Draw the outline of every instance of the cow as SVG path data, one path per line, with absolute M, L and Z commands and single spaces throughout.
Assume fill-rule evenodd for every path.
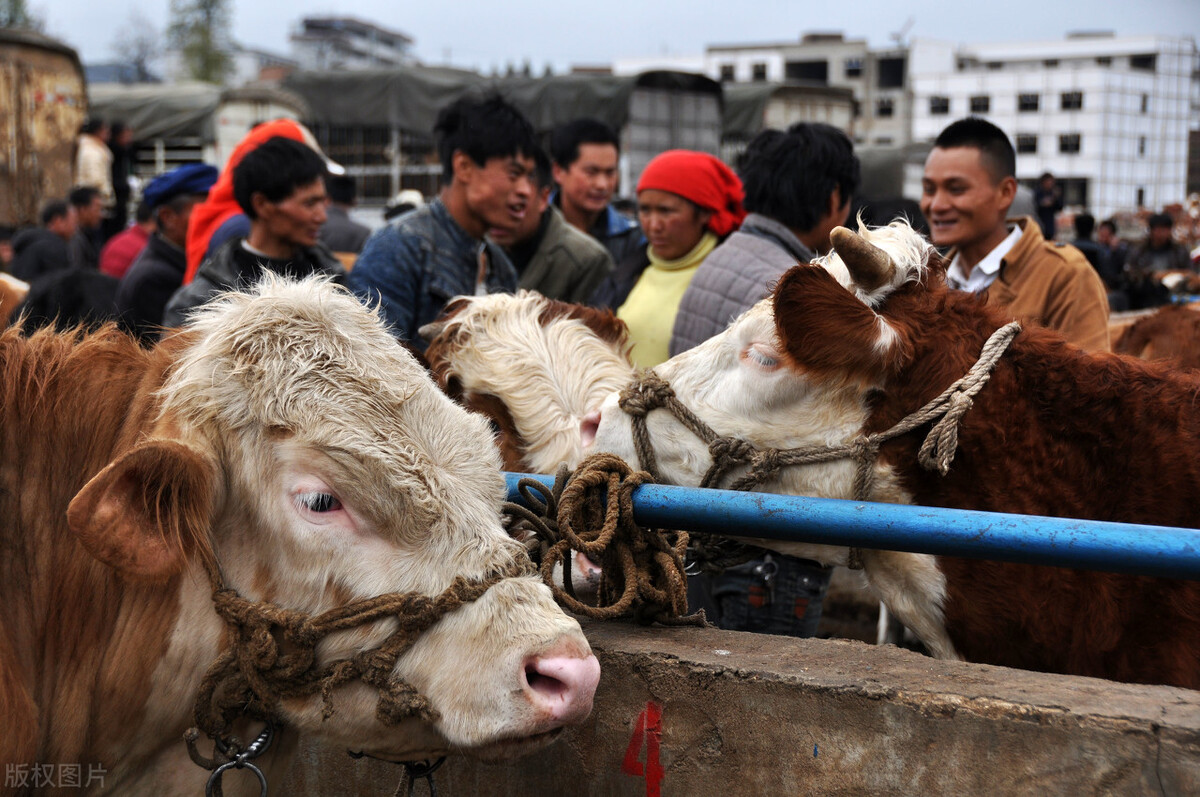
M 611 312 L 551 299 L 523 289 L 517 293 L 455 298 L 448 306 L 440 319 L 420 329 L 428 343 L 425 355 L 435 379 L 449 394 L 468 408 L 488 417 L 498 432 L 498 442 L 506 470 L 553 474 L 561 463 L 573 469 L 583 457 L 582 424 L 605 396 L 626 384 L 633 375 L 627 329 Z
M 1200 368 L 1200 314 L 1185 305 L 1168 305 L 1148 315 L 1140 317 L 1124 328 L 1119 337 L 1114 338 L 1113 351 L 1149 360 L 1168 360 L 1178 367 L 1191 369 Z
M 1142 360 L 1086 353 L 1051 331 L 1028 325 L 1018 331 L 998 360 L 961 419 L 952 460 L 934 459 L 928 468 L 917 461 L 930 422 L 885 442 L 863 472 L 851 458 L 784 468 L 756 488 L 769 492 L 1185 527 L 1200 526 L 1200 458 L 1200 380 Z M 738 437 L 756 447 L 781 449 L 847 445 L 892 428 L 972 369 L 988 339 L 1011 320 L 981 297 L 946 289 L 942 263 L 930 245 L 902 221 L 876 230 L 834 230 L 834 253 L 786 272 L 772 295 L 732 323 L 724 333 L 654 369 L 678 399 L 719 435 Z M 887 606 L 938 657 L 1129 681 L 1200 687 L 1200 583 L 887 551 L 861 551 L 865 576 Z M 697 485 L 714 461 L 708 447 L 666 410 L 653 409 L 644 416 L 663 481 Z M 615 394 L 602 407 L 594 446 L 638 462 L 631 421 Z M 851 548 L 763 541 L 761 545 L 830 564 L 848 565 Z M 747 473 L 745 462 L 730 473 L 735 480 Z
M 577 623 L 554 603 L 549 589 L 527 571 L 522 546 L 503 529 L 500 509 L 506 493 L 497 450 L 486 421 L 451 402 L 389 334 L 377 316 L 342 289 L 318 279 L 297 282 L 273 277 L 248 293 L 227 293 L 198 312 L 192 324 L 148 350 L 111 325 L 94 332 L 42 330 L 24 338 L 14 327 L 1 333 L 0 479 L 0 760 L 18 765 L 93 764 L 105 771 L 104 789 L 113 793 L 162 794 L 196 791 L 206 774 L 189 762 L 182 740 L 207 669 L 231 645 L 231 632 L 215 609 L 238 597 L 309 615 L 355 605 L 386 592 L 442 597 L 450 587 L 495 577 L 494 584 L 423 631 L 381 679 L 408 685 L 428 703 L 428 713 L 385 723 L 380 692 L 355 679 L 322 694 L 284 695 L 268 711 L 283 724 L 264 759 L 269 774 L 285 772 L 300 734 L 316 734 L 331 746 L 400 761 L 458 752 L 496 759 L 534 750 L 589 714 L 600 669 Z M 316 649 L 317 666 L 378 653 L 397 623 L 387 616 L 326 636 Z M 242 740 L 252 738 L 259 725 L 242 721 L 233 729 Z

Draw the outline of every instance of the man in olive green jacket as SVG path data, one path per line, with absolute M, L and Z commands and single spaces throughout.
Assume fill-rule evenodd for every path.
M 1083 254 L 1070 245 L 1046 242 L 1036 221 L 1028 217 L 1010 221 L 1005 218 L 1016 194 L 1015 153 L 1005 133 L 984 119 L 968 118 L 951 124 L 938 136 L 925 164 L 921 208 L 929 224 L 934 245 L 952 247 L 946 277 L 950 287 L 985 294 L 991 302 L 1022 322 L 1035 323 L 1060 332 L 1067 340 L 1089 351 L 1109 351 L 1107 294 L 1104 285 Z
M 515 231 L 491 231 L 488 236 L 504 249 L 519 274 L 518 288 L 536 290 L 549 298 L 583 304 L 615 266 L 606 248 L 596 240 L 567 223 L 561 212 L 549 203 L 551 184 L 549 159 L 540 151 L 534 154 L 537 193 L 526 212 L 526 217 Z

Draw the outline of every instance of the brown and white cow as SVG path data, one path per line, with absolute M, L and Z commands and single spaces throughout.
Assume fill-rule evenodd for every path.
M 796 266 L 781 279 L 775 293 L 734 322 L 724 333 L 656 368 L 680 399 L 719 434 L 739 436 L 760 447 L 787 448 L 850 443 L 860 436 L 887 430 L 967 373 L 990 335 L 1011 319 L 976 296 L 947 290 L 929 244 L 902 222 L 871 231 L 834 230 L 835 253 L 811 265 Z M 1200 381 L 1139 360 L 1085 353 L 1044 328 L 1025 327 L 1014 339 L 958 428 L 957 452 L 947 475 L 921 468 L 916 456 L 929 425 L 884 443 L 877 459 L 869 500 L 1189 527 L 1200 526 Z M 1200 687 L 1200 583 L 883 551 L 864 551 L 865 576 L 888 606 L 936 655 L 1053 672 Z M 660 471 L 673 484 L 696 485 L 712 462 L 707 447 L 663 409 L 646 416 Z M 855 465 L 845 461 L 788 468 L 761 488 L 771 492 L 854 499 Z M 595 445 L 636 462 L 629 421 L 612 396 L 604 407 Z M 847 564 L 846 548 L 762 542 L 767 547 L 834 564 Z
M 633 374 L 626 326 L 610 312 L 549 299 L 533 291 L 522 290 L 516 293 L 457 298 L 448 305 L 442 318 L 420 330 L 429 343 L 425 353 L 436 382 L 467 408 L 487 416 L 498 431 L 498 442 L 506 470 L 553 474 L 561 463 L 573 469 L 583 457 L 580 427 L 605 397 L 628 383 Z
M 508 568 L 524 553 L 502 528 L 500 509 L 506 491 L 487 422 L 451 402 L 358 300 L 325 282 L 276 280 L 248 294 L 228 294 L 201 311 L 193 325 L 149 351 L 111 327 L 90 335 L 40 332 L 27 339 L 10 329 L 0 335 L 0 452 L 0 761 L 17 764 L 96 764 L 106 770 L 105 788 L 115 793 L 164 794 L 198 790 L 206 774 L 189 761 L 181 740 L 202 675 L 230 639 L 214 609 L 206 559 L 242 596 L 313 614 L 391 591 L 438 595 L 458 577 L 473 579 Z M 504 579 L 424 632 L 392 671 L 429 700 L 437 719 L 386 725 L 375 718 L 378 693 L 357 680 L 333 690 L 333 716 L 323 720 L 321 697 L 286 698 L 275 708 L 286 728 L 268 755 L 273 772 L 285 769 L 298 734 L 317 734 L 331 745 L 404 761 L 457 750 L 493 758 L 531 750 L 589 713 L 599 668 L 576 621 L 563 614 L 536 576 Z M 389 618 L 327 637 L 317 650 L 319 661 L 337 660 L 378 645 L 395 625 Z

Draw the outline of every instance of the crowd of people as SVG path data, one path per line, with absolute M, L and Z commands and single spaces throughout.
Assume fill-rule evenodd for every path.
M 544 150 L 534 126 L 505 98 L 464 96 L 441 111 L 434 128 L 444 185 L 434 198 L 403 191 L 375 232 L 353 220 L 356 182 L 326 158 L 307 127 L 286 118 L 258 125 L 237 145 L 223 171 L 192 163 L 157 176 L 138 191 L 130 180 L 133 130 L 90 119 L 78 138 L 75 187 L 67 197 L 45 202 L 37 228 L 0 234 L 0 256 L 13 276 L 30 284 L 25 323 L 116 319 L 148 343 L 188 320 L 188 313 L 222 290 L 246 286 L 266 271 L 292 276 L 327 275 L 377 308 L 396 336 L 420 350 L 426 345 L 419 333 L 454 296 L 530 289 L 555 299 L 610 308 L 628 327 L 635 365 L 648 368 L 702 343 L 759 300 L 789 267 L 826 254 L 834 227 L 855 223 L 852 207 L 873 223 L 888 223 L 858 197 L 862 171 L 851 141 L 842 130 L 815 122 L 762 132 L 748 144 L 735 169 L 702 151 L 669 150 L 652 159 L 637 179 L 633 217 L 616 209 L 620 139 L 612 128 L 597 119 L 576 119 L 553 131 Z M 1016 157 L 1009 137 L 992 123 L 973 117 L 953 122 L 939 134 L 925 163 L 919 210 L 932 242 L 944 252 L 949 287 L 984 295 L 1020 320 L 1053 328 L 1086 350 L 1107 351 L 1110 309 L 1151 306 L 1167 299 L 1159 274 L 1193 270 L 1187 250 L 1172 240 L 1170 216 L 1151 215 L 1145 241 L 1131 247 L 1118 237 L 1115 222 L 1077 213 L 1073 245 L 1055 239 L 1064 197 L 1052 174 L 1043 175 L 1034 194 L 1034 217 L 1009 218 L 1017 194 Z M 728 628 L 800 635 L 815 634 L 830 571 L 813 562 L 773 554 L 693 584 L 691 600 Z M 136 199 L 133 224 L 126 223 L 131 199 Z M 769 582 L 771 600 L 760 599 Z

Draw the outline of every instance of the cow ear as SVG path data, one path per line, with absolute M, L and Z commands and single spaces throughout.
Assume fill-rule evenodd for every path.
M 67 514 L 68 524 L 87 550 L 98 560 L 128 576 L 148 580 L 162 580 L 179 573 L 193 554 L 208 555 L 208 530 L 211 522 L 216 475 L 215 462 L 194 448 L 174 440 L 155 439 L 136 447 L 109 464 L 83 487 L 70 503 Z
M 877 382 L 883 374 L 886 364 L 894 358 L 898 337 L 892 325 L 843 286 L 824 267 L 801 264 L 792 268 L 779 280 L 772 299 L 777 331 L 783 348 L 796 363 L 812 375 Z

